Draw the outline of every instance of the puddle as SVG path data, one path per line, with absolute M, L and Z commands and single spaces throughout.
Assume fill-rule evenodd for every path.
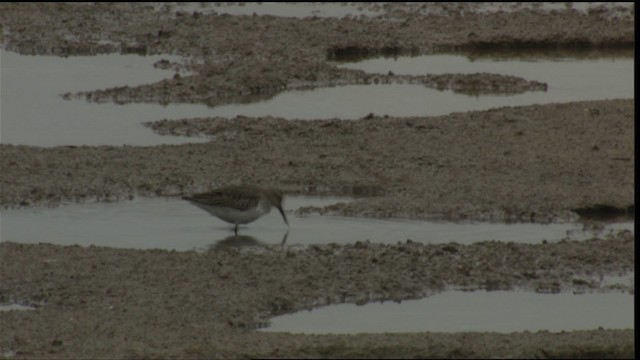
M 548 91 L 538 91 L 512 95 L 485 95 L 477 96 L 454 93 L 451 89 L 442 91 L 411 84 L 350 85 L 284 92 L 266 101 L 240 105 L 223 105 L 212 109 L 211 113 L 215 116 L 232 118 L 240 115 L 256 117 L 269 116 L 306 120 L 335 118 L 346 119 L 356 119 L 364 117 L 370 113 L 402 117 L 415 116 L 435 116 L 467 111 L 482 110 L 498 107 L 634 97 L 634 57 L 624 52 L 612 52 L 610 58 L 605 51 L 601 57 L 569 57 L 550 50 L 551 56 L 543 56 L 537 53 L 524 59 L 514 58 L 486 58 L 470 59 L 461 55 L 434 55 L 410 57 L 372 59 L 350 64 L 339 64 L 340 67 L 363 70 L 367 72 L 386 74 L 390 71 L 399 75 L 408 75 L 487 72 L 515 76 L 548 83 Z
M 38 243 L 43 242 L 64 245 L 100 246 L 147 249 L 154 248 L 182 250 L 206 250 L 233 235 L 233 227 L 185 201 L 178 198 L 139 198 L 131 201 L 123 201 L 111 203 L 92 203 L 65 205 L 55 208 L 29 208 L 10 210 L 1 210 L 0 215 L 0 241 L 12 241 L 24 243 Z M 289 229 L 278 212 L 276 210 L 248 225 L 240 225 L 239 234 L 254 237 L 262 244 L 280 244 Z M 290 195 L 285 201 L 285 209 L 304 206 L 323 206 L 346 200 L 337 198 L 295 197 Z M 297 223 L 296 217 L 289 219 L 292 226 Z
M 634 289 L 635 285 L 634 281 L 635 277 L 633 272 L 622 275 L 612 275 L 604 276 L 599 279 L 603 287 L 612 288 L 625 288 Z
M 575 57 L 570 53 L 564 53 L 550 50 L 542 57 L 540 52 L 534 55 L 526 55 L 522 57 L 500 57 L 498 52 L 494 57 L 471 57 L 447 54 L 391 58 L 380 58 L 339 65 L 340 67 L 363 70 L 370 73 L 386 74 L 390 71 L 399 75 L 411 75 L 457 73 L 479 73 L 483 72 L 516 76 L 545 83 L 549 86 L 546 92 L 539 91 L 513 95 L 490 95 L 474 96 L 454 94 L 450 91 L 433 91 L 440 94 L 431 99 L 431 94 L 422 100 L 430 105 L 428 115 L 441 115 L 453 112 L 477 110 L 484 110 L 494 107 L 511 106 L 622 98 L 634 98 L 634 57 L 632 52 L 626 56 L 619 56 L 606 57 L 606 52 L 600 57 L 585 58 Z M 379 114 L 397 115 L 383 111 L 373 112 Z M 445 104 L 438 103 L 446 100 Z M 401 116 L 410 116 L 406 113 Z
M 483 110 L 497 107 L 612 98 L 633 98 L 633 57 L 593 58 L 586 59 L 574 58 L 564 59 L 536 57 L 532 60 L 471 59 L 458 55 L 436 55 L 389 59 L 375 59 L 340 66 L 382 73 L 411 74 L 459 72 L 489 72 L 517 76 L 549 83 L 548 91 L 506 96 L 502 95 L 472 96 L 407 84 L 373 85 L 352 85 L 282 93 L 267 101 L 220 106 L 212 108 L 200 104 L 128 104 L 124 106 L 110 103 L 89 103 L 84 100 L 63 100 L 61 94 L 86 90 L 154 82 L 171 75 L 171 72 L 153 68 L 152 64 L 161 59 L 178 60 L 168 56 L 102 55 L 87 57 L 24 56 L 0 49 L 2 121 L 1 143 L 39 146 L 78 145 L 151 145 L 206 141 L 207 139 L 157 135 L 142 125 L 143 122 L 171 119 L 220 116 L 231 118 L 238 116 L 272 116 L 294 119 L 361 118 L 369 114 L 397 116 L 432 116 L 464 111 Z
M 455 93 L 451 90 L 442 91 L 412 84 L 354 85 L 284 92 L 267 101 L 241 105 L 223 105 L 211 110 L 217 116 L 232 118 L 239 115 L 259 117 L 270 116 L 311 120 L 332 118 L 351 119 L 362 118 L 370 113 L 400 117 L 445 115 L 450 113 L 489 109 L 497 107 L 513 106 L 634 97 L 634 58 L 607 58 L 555 60 L 546 58 L 537 58 L 531 61 L 482 59 L 473 61 L 461 55 L 430 55 L 415 57 L 368 60 L 353 64 L 342 64 L 341 67 L 363 70 L 367 72 L 387 74 L 390 70 L 397 75 L 489 72 L 506 75 L 520 76 L 526 79 L 548 83 L 548 90 L 511 95 L 485 95 L 477 96 Z
M 240 226 L 237 238 L 233 235 L 233 227 L 185 201 L 178 198 L 138 198 L 133 200 L 110 203 L 92 203 L 65 205 L 55 208 L 27 208 L 0 211 L 0 240 L 24 243 L 50 243 L 62 245 L 103 246 L 123 248 L 153 248 L 207 251 L 226 246 L 263 246 L 284 244 L 291 245 L 304 245 L 333 243 L 346 244 L 369 240 L 373 243 L 395 244 L 408 240 L 425 243 L 442 243 L 455 242 L 463 244 L 489 240 L 529 243 L 553 242 L 565 238 L 581 240 L 593 237 L 595 232 L 583 230 L 584 225 L 580 223 L 550 224 L 457 223 L 408 220 L 384 220 L 314 215 L 298 216 L 293 214 L 297 208 L 309 206 L 323 206 L 350 201 L 350 198 L 294 196 L 288 196 L 285 200 L 284 207 L 288 214 L 290 228 L 284 223 L 280 214 L 275 210 L 252 223 Z M 596 230 L 600 237 L 617 230 L 634 230 L 634 222 L 612 223 Z
M 35 308 L 31 306 L 29 306 L 18 304 L 0 304 L 0 312 L 6 311 L 25 310 L 35 310 Z
M 389 301 L 382 303 L 372 303 L 359 306 L 352 304 L 342 304 L 329 306 L 317 309 L 279 316 L 272 318 L 268 326 L 259 331 L 300 333 L 309 334 L 332 334 L 419 332 L 427 331 L 440 332 L 490 331 L 502 333 L 547 330 L 552 332 L 596 329 L 600 327 L 608 329 L 634 329 L 634 295 L 620 293 L 598 293 L 576 294 L 570 293 L 548 294 L 514 291 L 477 291 L 471 292 L 451 291 L 441 293 L 419 300 L 408 300 L 398 303 Z
M 200 139 L 172 136 L 167 137 L 154 134 L 141 124 L 146 121 L 153 121 L 165 118 L 177 118 L 208 115 L 208 108 L 203 105 L 183 105 L 131 104 L 125 105 L 88 103 L 84 100 L 64 100 L 60 95 L 67 93 L 119 86 L 131 86 L 154 82 L 172 76 L 173 72 L 154 68 L 153 64 L 162 59 L 179 62 L 179 56 L 147 56 L 110 54 L 84 57 L 29 56 L 16 54 L 0 48 L 1 89 L 0 94 L 2 124 L 0 143 L 40 146 L 75 145 L 146 145 L 169 144 L 204 141 Z

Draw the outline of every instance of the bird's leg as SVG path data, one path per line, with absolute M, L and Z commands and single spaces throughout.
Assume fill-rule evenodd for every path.
M 238 229 L 238 224 L 235 224 L 235 227 L 234 232 L 237 237 Z
M 283 238 L 281 244 L 281 249 L 284 253 L 286 250 L 286 244 L 287 238 L 289 234 L 289 229 L 288 229 Z

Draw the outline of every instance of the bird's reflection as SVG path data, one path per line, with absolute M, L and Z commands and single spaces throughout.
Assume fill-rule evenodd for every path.
M 252 236 L 246 235 L 238 235 L 234 234 L 227 237 L 223 239 L 217 241 L 209 246 L 209 251 L 214 251 L 232 247 L 260 247 L 269 248 L 274 245 L 259 240 Z M 280 246 L 283 251 L 286 250 L 286 243 L 289 233 L 288 229 L 281 240 Z

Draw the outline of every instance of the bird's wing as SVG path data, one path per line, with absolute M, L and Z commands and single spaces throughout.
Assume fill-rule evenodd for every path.
M 190 197 L 186 197 L 185 199 L 206 205 L 230 208 L 242 211 L 255 207 L 260 200 L 259 192 L 251 191 L 245 187 L 231 186 L 199 194 L 195 194 Z

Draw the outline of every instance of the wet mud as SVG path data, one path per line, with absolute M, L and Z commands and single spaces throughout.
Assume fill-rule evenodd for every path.
M 285 357 L 542 357 L 634 358 L 634 330 L 600 330 L 567 332 L 362 334 L 313 336 L 256 332 L 271 316 L 343 301 L 356 303 L 424 297 L 448 289 L 522 289 L 539 292 L 636 291 L 632 288 L 610 288 L 600 283 L 600 275 L 620 275 L 634 269 L 634 233 L 624 232 L 598 239 L 531 245 L 494 242 L 428 245 L 407 241 L 394 245 L 369 244 L 364 239 L 356 244 L 264 249 L 224 247 L 205 253 L 67 246 L 16 244 L 5 238 L 0 245 L 0 302 L 37 305 L 37 310 L 0 312 L 0 356 L 15 358 Z M 353 216 L 551 222 L 604 213 L 634 212 L 634 99 L 608 100 L 503 108 L 433 117 L 394 118 L 375 113 L 358 120 L 322 119 L 307 121 L 272 118 L 190 119 L 149 123 L 150 132 L 212 137 L 209 143 L 146 147 L 66 146 L 47 148 L 0 144 L 0 207 L 54 206 L 67 201 L 124 200 L 137 196 L 175 196 L 239 182 L 277 186 L 291 194 L 357 195 L 357 201 L 312 211 Z M 158 9 L 146 4 L 102 3 L 95 4 L 5 3 L 0 5 L 3 47 L 25 54 L 85 55 L 101 53 L 180 54 L 188 58 L 183 64 L 158 63 L 176 70 L 174 78 L 143 86 L 100 89 L 81 94 L 91 101 L 221 104 L 267 98 L 285 90 L 370 82 L 412 82 L 467 93 L 543 92 L 545 85 L 530 79 L 483 74 L 404 77 L 393 74 L 375 75 L 336 67 L 336 55 L 397 51 L 432 53 L 443 49 L 618 48 L 632 48 L 635 41 L 633 8 L 603 7 L 584 12 L 569 8 L 545 12 L 527 8 L 504 12 L 478 12 L 469 4 L 434 5 L 437 12 L 389 3 L 381 17 L 309 18 L 302 19 L 267 16 L 234 16 Z
M 15 244 L 8 241 L 0 245 L 2 265 L 0 300 L 38 304 L 37 310 L 0 313 L 3 320 L 2 351 L 14 350 L 16 356 L 34 356 L 77 357 L 80 353 L 109 357 L 399 357 L 509 357 L 554 356 L 587 357 L 592 355 L 633 357 L 633 331 L 595 330 L 553 334 L 545 331 L 507 335 L 493 333 L 441 334 L 436 333 L 321 336 L 262 333 L 253 330 L 265 325 L 271 316 L 342 302 L 361 304 L 377 300 L 399 300 L 428 296 L 448 288 L 500 290 L 521 289 L 542 293 L 604 291 L 635 292 L 626 286 L 610 288 L 600 282 L 601 274 L 623 274 L 634 269 L 634 235 L 627 231 L 601 239 L 530 245 L 490 241 L 467 245 L 456 244 L 426 245 L 408 240 L 391 246 L 359 241 L 352 245 L 324 245 L 285 249 L 275 246 L 257 251 L 250 248 L 224 247 L 204 253 L 157 250 L 134 250 L 93 247 Z
M 26 54 L 84 55 L 102 53 L 177 54 L 189 57 L 186 67 L 196 75 L 174 77 L 154 84 L 98 90 L 81 94 L 91 101 L 176 103 L 181 102 L 215 105 L 268 98 L 286 90 L 324 86 L 366 83 L 375 79 L 361 71 L 338 68 L 328 60 L 337 54 L 406 51 L 419 54 L 454 49 L 562 47 L 633 47 L 635 36 L 632 10 L 602 7 L 599 11 L 582 12 L 572 9 L 547 12 L 532 9 L 504 12 L 474 12 L 471 5 L 436 6 L 421 12 L 411 6 L 388 6 L 384 8 L 386 15 L 381 17 L 309 18 L 300 19 L 269 16 L 231 16 L 225 14 L 177 11 L 167 7 L 156 11 L 152 5 L 99 3 L 94 5 L 52 4 L 1 5 L 0 21 L 9 31 L 3 38 L 6 49 Z M 469 86 L 464 92 L 478 93 L 505 92 L 518 92 L 543 89 L 544 85 L 529 79 L 518 79 L 517 84 L 511 79 L 493 76 L 449 74 L 456 83 L 455 90 Z M 411 81 L 423 82 L 431 86 L 442 86 L 443 81 L 425 81 L 419 77 L 409 77 Z M 403 77 L 389 76 L 386 81 L 406 81 Z M 478 87 L 477 76 L 490 83 Z
M 358 201 L 331 207 L 325 211 L 340 215 L 386 218 L 395 217 L 425 219 L 519 221 L 547 222 L 575 220 L 580 215 L 573 210 L 603 205 L 623 209 L 634 205 L 634 100 L 609 100 L 503 108 L 433 117 L 395 118 L 372 114 L 358 120 L 288 120 L 277 118 L 190 119 L 154 122 L 147 125 L 156 132 L 163 134 L 211 136 L 208 143 L 146 147 L 78 146 L 47 148 L 1 145 L 0 203 L 4 206 L 56 205 L 61 202 L 127 199 L 136 196 L 175 196 L 202 191 L 225 184 L 236 183 L 271 184 L 290 194 L 357 195 Z

